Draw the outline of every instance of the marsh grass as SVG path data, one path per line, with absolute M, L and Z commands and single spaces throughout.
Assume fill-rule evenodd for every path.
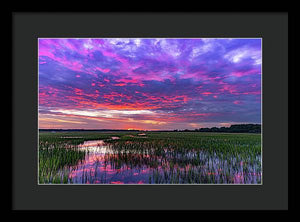
M 145 183 L 158 184 L 207 184 L 226 183 L 257 184 L 261 183 L 261 134 L 237 134 L 215 133 L 183 132 L 146 132 L 146 137 L 140 137 L 136 135 L 139 133 L 115 132 L 60 132 L 55 134 L 47 133 L 40 133 L 39 161 L 39 183 L 72 183 L 72 177 L 68 177 L 70 173 L 76 170 L 76 166 L 89 154 L 76 148 L 78 144 L 80 144 L 87 140 L 97 140 L 102 139 L 109 145 L 111 152 L 104 155 L 104 164 L 115 170 L 117 175 L 128 169 L 147 169 L 148 177 Z M 77 179 L 76 183 L 110 183 L 111 181 L 107 178 L 105 173 L 97 171 L 101 163 L 97 161 L 91 169 L 83 169 L 80 182 Z M 111 137 L 119 137 L 120 139 L 112 141 Z

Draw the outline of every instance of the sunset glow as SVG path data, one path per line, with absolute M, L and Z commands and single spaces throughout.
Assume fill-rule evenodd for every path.
M 242 123 L 261 123 L 261 96 L 262 60 L 261 39 L 155 39 L 123 38 L 101 39 L 82 39 L 39 39 L 39 128 L 80 129 L 127 129 L 154 130 L 192 129 L 204 127 L 219 127 Z

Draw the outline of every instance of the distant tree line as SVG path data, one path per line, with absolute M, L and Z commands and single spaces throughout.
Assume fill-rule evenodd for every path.
M 219 127 L 206 128 L 202 128 L 191 130 L 188 129 L 182 130 L 175 129 L 174 132 L 215 132 L 236 133 L 261 133 L 261 124 L 234 124 L 236 125 L 232 125 L 229 127 L 223 127 L 217 128 Z M 139 132 L 142 130 L 132 130 L 112 129 L 39 129 L 39 131 L 65 132 L 70 131 L 126 131 L 135 132 Z M 172 130 L 154 130 L 157 132 L 172 132 Z M 143 130 L 146 131 L 148 130 Z
M 189 130 L 187 129 L 183 130 L 180 131 L 188 132 L 217 132 L 236 133 L 261 133 L 261 124 L 234 124 L 236 125 L 232 125 L 229 127 L 223 127 L 217 128 L 219 127 L 205 128 L 201 128 L 193 130 Z M 181 130 L 173 130 L 175 131 L 179 131 Z

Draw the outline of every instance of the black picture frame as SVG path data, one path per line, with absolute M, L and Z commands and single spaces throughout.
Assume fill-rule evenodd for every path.
M 24 12 L 12 12 L 12 154 L 12 210 L 16 211 L 29 210 L 216 210 L 289 210 L 290 193 L 293 188 L 287 188 L 293 183 L 288 165 L 292 163 L 291 154 L 289 127 L 288 106 L 292 103 L 288 94 L 291 69 L 293 60 L 287 54 L 292 52 L 289 41 L 291 23 L 287 12 L 172 12 L 145 12 L 141 13 L 125 12 Z M 126 186 L 38 186 L 37 181 L 37 124 L 38 102 L 37 98 L 37 39 L 43 37 L 259 37 L 263 38 L 263 185 L 254 186 L 250 185 L 221 186 L 167 186 L 140 186 L 136 185 Z

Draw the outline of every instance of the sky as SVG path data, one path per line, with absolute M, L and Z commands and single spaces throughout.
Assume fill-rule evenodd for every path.
M 51 39 L 43 39 L 38 40 L 39 72 L 39 129 L 119 129 L 158 130 L 190 129 L 229 126 L 233 124 L 254 123 L 261 123 L 261 70 L 262 60 L 261 39 L 199 38 L 194 39 L 158 38 L 129 38 L 67 39 L 63 38 Z

